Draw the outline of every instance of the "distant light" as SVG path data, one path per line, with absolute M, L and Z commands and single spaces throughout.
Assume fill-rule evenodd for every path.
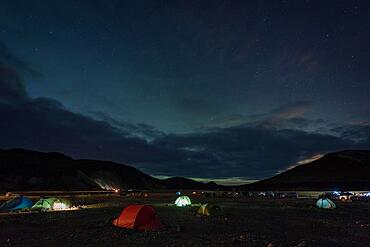
M 121 190 L 117 189 L 112 190 L 116 193 L 117 193 Z

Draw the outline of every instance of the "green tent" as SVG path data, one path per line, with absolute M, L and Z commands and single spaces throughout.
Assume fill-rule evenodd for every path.
M 335 209 L 336 207 L 335 203 L 329 199 L 327 198 L 322 198 L 318 200 L 316 204 L 317 206 L 317 207 L 325 209 Z
M 211 203 L 207 203 L 200 206 L 198 210 L 197 215 L 206 216 L 219 216 L 223 215 L 223 211 L 222 207 L 216 204 Z
M 191 201 L 189 197 L 187 196 L 181 196 L 177 198 L 175 202 L 175 204 L 178 208 L 179 207 L 191 206 Z
M 48 198 L 43 198 L 36 202 L 32 208 L 31 209 L 31 210 L 42 211 L 63 210 L 65 210 L 70 208 L 72 204 L 69 200 L 63 198 L 59 198 L 52 197 Z

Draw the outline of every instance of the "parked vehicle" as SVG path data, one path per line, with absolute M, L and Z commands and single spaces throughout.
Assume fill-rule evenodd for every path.
M 299 197 L 297 192 L 288 192 L 287 194 L 287 198 L 298 198 Z
M 277 192 L 275 193 L 276 197 L 283 198 L 298 198 L 298 193 L 296 192 Z
M 351 197 L 351 201 L 357 201 L 370 202 L 370 192 L 363 192 L 361 193 L 360 193 Z
M 284 192 L 286 193 L 282 193 L 280 197 L 283 198 L 298 198 L 298 194 L 295 192 Z
M 339 200 L 344 201 L 350 201 L 351 199 L 352 196 L 353 198 L 354 194 L 353 192 L 342 192 L 339 197 Z
M 258 196 L 263 197 L 265 197 L 266 196 L 266 192 L 260 191 L 262 192 L 258 192 Z
M 370 192 L 364 192 L 363 194 L 362 192 L 361 201 L 370 202 Z
M 266 194 L 267 197 L 275 197 L 275 193 L 272 191 L 267 191 Z

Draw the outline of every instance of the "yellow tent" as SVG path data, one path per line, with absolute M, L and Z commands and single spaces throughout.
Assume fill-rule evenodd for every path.
M 219 205 L 211 203 L 207 203 L 200 206 L 198 210 L 197 215 L 206 216 L 218 216 L 223 215 L 223 209 Z

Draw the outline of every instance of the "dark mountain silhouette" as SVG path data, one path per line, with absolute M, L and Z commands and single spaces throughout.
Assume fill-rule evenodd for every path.
M 348 150 L 327 154 L 319 159 L 303 165 L 301 165 L 273 177 L 250 184 L 239 187 L 244 190 L 370 190 L 370 150 Z
M 20 149 L 12 149 L 8 150 L 0 150 L 0 191 L 39 190 L 92 190 L 104 188 L 137 189 L 171 189 L 175 190 L 182 189 L 194 190 L 199 189 L 204 190 L 231 189 L 214 183 L 204 183 L 181 177 L 175 177 L 161 180 L 148 175 L 130 166 L 107 161 L 87 160 L 77 160 L 60 153 L 46 153 Z M 243 190 L 370 190 L 370 151 L 364 150 L 349 150 L 334 153 L 330 153 L 315 161 L 299 166 L 273 177 L 250 184 L 238 187 Z
M 46 153 L 20 149 L 11 149 L 9 150 L 0 150 L 0 191 L 47 190 L 92 190 L 104 188 L 109 189 L 117 188 L 122 189 L 206 189 L 210 187 L 214 188 L 216 184 L 206 184 L 187 179 L 185 183 L 177 183 L 177 178 L 164 180 L 160 180 L 146 174 L 132 167 L 125 165 L 107 161 L 87 160 L 75 160 L 61 153 Z
M 169 188 L 186 189 L 192 189 L 197 188 L 199 189 L 210 190 L 225 189 L 226 186 L 220 186 L 213 182 L 205 183 L 200 182 L 190 179 L 182 177 L 171 177 L 173 178 L 168 178 L 162 181 L 165 186 L 165 187 Z

